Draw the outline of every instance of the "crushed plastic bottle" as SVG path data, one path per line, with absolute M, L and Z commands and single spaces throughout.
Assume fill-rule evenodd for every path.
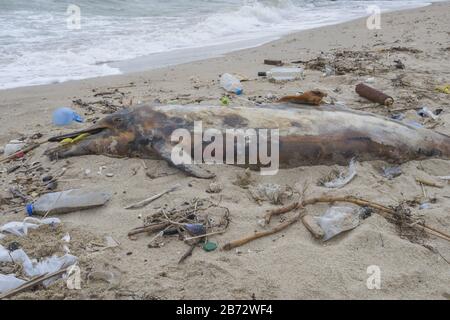
M 304 72 L 303 68 L 293 67 L 275 67 L 266 72 L 260 72 L 259 71 L 258 76 L 264 76 L 268 78 L 270 82 L 280 82 L 291 81 L 304 78 L 303 77 L 303 72 Z
M 53 112 L 53 121 L 54 125 L 59 126 L 64 126 L 69 124 L 73 122 L 73 121 L 78 122 L 82 122 L 84 121 L 82 117 L 73 110 L 70 108 L 66 107 L 62 107 L 57 109 Z
M 220 86 L 224 89 L 229 92 L 232 92 L 238 95 L 242 94 L 243 90 L 242 85 L 239 79 L 238 79 L 234 76 L 228 73 L 224 73 L 220 78 Z
M 111 194 L 106 192 L 102 192 L 80 189 L 67 190 L 67 191 L 51 193 L 46 194 L 37 199 L 35 202 L 26 206 L 27 213 L 30 215 L 45 215 L 46 213 L 57 214 L 61 214 L 76 211 L 88 209 L 104 205 L 111 197 Z

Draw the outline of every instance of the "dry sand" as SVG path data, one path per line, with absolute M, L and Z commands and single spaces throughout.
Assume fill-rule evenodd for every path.
M 14 298 L 187 299 L 252 299 L 391 299 L 444 299 L 450 295 L 450 247 L 447 241 L 431 237 L 412 242 L 400 236 L 395 226 L 375 213 L 357 228 L 325 243 L 315 240 L 300 222 L 280 233 L 249 243 L 238 250 L 206 252 L 199 248 L 180 266 L 176 262 L 189 247 L 175 237 L 165 239 L 163 248 L 147 248 L 152 236 L 142 235 L 133 240 L 127 237 L 128 230 L 142 225 L 143 219 L 165 203 L 176 204 L 198 197 L 219 201 L 230 210 L 231 222 L 226 234 L 211 237 L 219 246 L 260 229 L 258 223 L 267 209 L 277 207 L 266 202 L 260 205 L 252 199 L 247 191 L 232 183 L 243 169 L 229 166 L 212 167 L 224 189 L 218 194 L 205 193 L 210 181 L 195 179 L 168 167 L 162 160 L 117 159 L 93 155 L 52 162 L 42 155 L 49 145 L 43 145 L 26 157 L 26 164 L 39 160 L 52 176 L 64 172 L 59 179 L 58 190 L 95 186 L 115 193 L 110 203 L 100 209 L 71 213 L 60 217 L 63 221 L 62 229 L 37 231 L 31 238 L 21 240 L 21 245 L 32 255 L 38 258 L 61 250 L 60 238 L 68 231 L 72 237 L 69 247 L 79 257 L 82 276 L 82 290 L 70 291 L 61 280 L 47 289 L 40 288 L 20 294 Z M 142 102 L 218 104 L 223 93 L 218 84 L 218 76 L 224 72 L 236 73 L 249 80 L 244 82 L 245 92 L 240 98 L 231 97 L 231 105 L 252 105 L 256 102 L 270 102 L 270 93 L 276 97 L 316 88 L 327 91 L 329 100 L 337 101 L 355 109 L 363 109 L 382 115 L 396 113 L 358 97 L 354 90 L 355 83 L 374 77 L 372 85 L 395 97 L 394 110 L 411 109 L 405 112 L 408 120 L 418 122 L 450 135 L 450 108 L 449 95 L 435 92 L 434 87 L 449 83 L 450 69 L 450 2 L 412 10 L 382 14 L 382 30 L 367 30 L 363 19 L 293 34 L 260 47 L 234 52 L 221 57 L 139 73 L 0 91 L 0 146 L 15 138 L 40 132 L 45 138 L 74 128 L 57 129 L 51 125 L 51 111 L 62 105 L 72 105 L 73 100 L 80 99 L 85 102 L 108 100 L 107 95 L 94 96 L 118 86 L 125 104 Z M 403 175 L 389 180 L 380 175 L 378 168 L 384 164 L 377 161 L 357 164 L 358 176 L 350 183 L 332 194 L 359 196 L 388 205 L 423 197 L 423 190 L 415 181 L 415 175 L 437 176 L 450 174 L 450 162 L 446 160 L 410 161 L 402 165 Z M 321 70 L 306 68 L 304 80 L 279 85 L 256 77 L 257 72 L 269 69 L 262 62 L 265 58 L 278 59 L 288 62 L 324 57 L 344 50 L 342 66 L 347 69 L 344 75 L 323 77 Z M 307 182 L 309 196 L 318 196 L 330 192 L 316 182 L 337 167 L 316 166 L 282 170 L 275 176 L 263 177 L 254 172 L 255 183 L 272 182 L 298 189 Z M 415 216 L 420 216 L 431 226 L 450 234 L 450 186 L 441 188 L 425 187 L 426 196 L 437 199 L 430 209 L 419 210 L 417 206 L 410 208 Z M 8 190 L 22 170 L 8 174 L 4 171 L 14 163 L 0 165 L 0 223 L 23 219 L 24 212 L 11 213 L 11 207 L 23 206 L 21 201 L 8 199 Z M 125 206 L 170 187 L 177 182 L 184 187 L 159 199 L 146 208 L 134 211 L 123 210 Z M 381 290 L 369 290 L 366 285 L 367 267 L 375 264 L 381 269 Z M 104 270 L 114 272 L 117 281 L 113 284 L 100 281 L 86 281 L 90 272 Z M 425 105 L 432 110 L 443 108 L 438 123 L 421 118 L 413 110 Z M 119 247 L 99 251 L 96 245 L 108 234 L 121 243 Z M 326 210 L 327 204 L 307 207 L 307 212 L 318 216 Z M 95 108 L 86 118 L 102 117 L 101 109 Z M 406 69 L 397 69 L 394 62 L 399 58 Z M 86 109 L 74 103 L 75 110 L 85 114 Z M 9 237 L 0 241 L 4 245 L 13 240 Z M 107 167 L 98 175 L 100 166 Z M 117 91 L 112 97 L 122 97 Z

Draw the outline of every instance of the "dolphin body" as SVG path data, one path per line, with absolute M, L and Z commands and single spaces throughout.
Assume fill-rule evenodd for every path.
M 185 164 L 173 163 L 172 150 L 180 141 L 172 142 L 171 135 L 177 129 L 185 129 L 194 134 L 194 123 L 201 120 L 203 129 L 214 128 L 219 130 L 234 129 L 279 129 L 279 166 L 285 168 L 309 165 L 328 165 L 335 164 L 346 165 L 355 156 L 359 161 L 382 160 L 393 163 L 401 163 L 411 160 L 430 158 L 450 159 L 450 136 L 427 129 L 414 127 L 401 122 L 369 113 L 334 106 L 314 107 L 283 104 L 258 107 L 233 107 L 190 105 L 165 105 L 155 106 L 145 105 L 123 110 L 105 117 L 89 128 L 49 139 L 54 142 L 88 133 L 87 137 L 73 144 L 63 145 L 47 150 L 46 154 L 52 159 L 91 154 L 100 154 L 117 157 L 132 157 L 164 159 L 188 174 L 201 178 L 209 178 L 215 175 L 195 164 Z

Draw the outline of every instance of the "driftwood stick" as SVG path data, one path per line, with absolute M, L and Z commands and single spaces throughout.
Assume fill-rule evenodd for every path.
M 257 239 L 274 234 L 285 229 L 300 219 L 301 215 L 299 212 L 296 216 L 290 219 L 283 222 L 271 229 L 267 231 L 259 232 L 257 232 L 250 236 L 237 240 L 228 243 L 223 246 L 223 250 L 227 250 L 227 251 L 237 247 L 241 246 L 250 242 Z
M 433 187 L 439 188 L 443 188 L 444 186 L 442 185 L 426 179 L 418 177 L 416 177 L 416 181 L 421 184 Z
M 143 200 L 137 203 L 125 207 L 125 209 L 138 209 L 146 206 L 155 200 L 161 197 L 166 194 L 174 191 L 180 187 L 180 184 L 178 184 L 168 189 L 149 198 Z
M 65 268 L 62 269 L 52 273 L 48 273 L 40 276 L 38 276 L 28 281 L 22 285 L 15 289 L 9 291 L 0 296 L 0 300 L 3 299 L 8 298 L 19 293 L 32 288 L 37 285 L 45 281 L 46 280 L 64 273 L 67 272 Z
M 201 239 L 199 239 L 194 242 L 194 243 L 190 245 L 189 249 L 187 250 L 185 254 L 183 254 L 183 255 L 178 262 L 178 264 L 180 264 L 187 258 L 192 255 L 192 253 L 197 245 L 201 242 Z
M 265 216 L 264 221 L 265 219 L 265 224 L 269 224 L 272 217 L 275 216 L 283 214 L 291 211 L 294 210 L 299 207 L 299 202 L 294 202 L 286 206 L 269 211 Z
M 135 228 L 130 231 L 129 230 L 128 236 L 131 236 L 136 235 L 142 233 L 151 232 L 155 232 L 160 231 L 166 228 L 171 225 L 171 224 L 167 222 L 163 222 L 161 223 L 151 224 L 151 225 L 140 227 Z

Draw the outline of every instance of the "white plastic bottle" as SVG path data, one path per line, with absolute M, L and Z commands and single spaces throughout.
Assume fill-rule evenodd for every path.
M 238 79 L 234 76 L 228 73 L 225 73 L 221 76 L 220 81 L 220 86 L 226 90 L 226 91 L 236 93 L 234 94 L 240 95 L 243 91 L 243 89 L 240 80 Z
M 48 212 L 50 214 L 59 214 L 82 210 L 88 209 L 104 205 L 111 197 L 111 193 L 80 189 L 73 189 L 65 191 L 45 194 L 39 198 L 33 203 L 26 206 L 26 208 L 28 215 L 44 215 Z
M 261 76 L 265 76 L 270 80 L 268 81 L 276 82 L 291 81 L 304 78 L 303 77 L 303 72 L 304 72 L 303 68 L 293 67 L 275 67 L 266 72 L 259 72 L 258 75 Z

